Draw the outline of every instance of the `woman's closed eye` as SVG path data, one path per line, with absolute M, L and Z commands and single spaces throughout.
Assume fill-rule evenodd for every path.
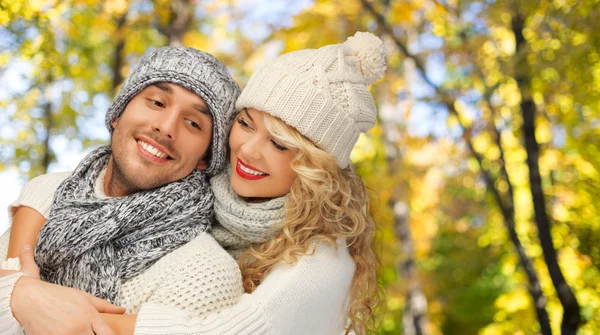
M 282 145 L 271 139 L 272 144 L 273 144 L 276 149 L 283 152 L 284 151 L 290 150 L 288 148 Z
M 239 117 L 237 121 L 242 127 L 243 128 L 250 128 L 250 126 L 243 117 Z

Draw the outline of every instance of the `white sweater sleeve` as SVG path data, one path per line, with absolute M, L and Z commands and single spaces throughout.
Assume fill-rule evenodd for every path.
M 169 335 L 173 334 L 188 335 L 239 335 L 250 334 L 254 335 L 271 334 L 278 334 L 271 330 L 261 305 L 248 294 L 244 294 L 237 304 L 219 313 L 212 314 L 205 318 L 195 317 L 180 309 L 156 303 L 143 303 L 136 322 L 134 334 L 157 335 Z
M 10 204 L 8 208 L 9 220 L 11 223 L 16 209 L 21 206 L 25 206 L 33 208 L 46 218 L 48 217 L 56 190 L 62 181 L 66 179 L 72 172 L 64 172 L 62 173 L 55 173 L 39 176 L 29 181 L 25 186 L 16 200 Z M 23 273 L 17 273 L 0 277 L 0 326 L 1 334 L 12 335 L 17 335 L 24 334 L 24 331 L 13 315 L 10 306 L 10 300 L 16 283 Z M 10 234 L 10 229 L 0 236 L 0 259 L 5 260 Z M 9 266 L 9 263 L 3 262 L 3 268 L 8 269 L 19 268 L 19 264 L 16 266 Z
M 204 319 L 194 317 L 180 310 L 159 304 L 146 304 L 141 307 L 136 323 L 135 334 L 296 334 L 339 334 L 343 331 L 347 315 L 348 293 L 354 273 L 355 266 L 345 245 L 335 248 L 327 244 L 321 243 L 312 255 L 303 256 L 294 264 L 278 264 L 253 293 L 243 295 L 238 304 L 219 313 L 213 314 Z
M 25 185 L 18 198 L 8 206 L 9 220 L 11 223 L 15 212 L 18 207 L 23 206 L 30 207 L 37 211 L 47 219 L 49 215 L 53 201 L 55 193 L 58 187 L 65 179 L 71 175 L 71 172 L 61 172 L 42 175 L 32 179 Z
M 11 224 L 15 213 L 18 207 L 23 206 L 29 207 L 35 210 L 47 219 L 49 216 L 55 193 L 58 187 L 72 172 L 55 173 L 42 175 L 32 179 L 25 185 L 18 198 L 8 206 L 9 221 Z M 10 229 L 0 236 L 0 269 L 7 270 L 20 270 L 20 263 L 18 257 L 6 260 L 10 235 Z
M 14 317 L 10 305 L 11 296 L 17 281 L 23 276 L 23 273 L 18 272 L 13 274 L 0 277 L 0 333 L 6 335 L 19 335 L 24 334 L 24 331 L 17 320 Z

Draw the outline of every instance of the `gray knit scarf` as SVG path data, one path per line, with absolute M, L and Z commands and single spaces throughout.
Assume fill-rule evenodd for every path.
M 231 168 L 229 167 L 209 181 L 215 197 L 214 207 L 217 221 L 210 232 L 221 246 L 237 259 L 241 253 L 250 247 L 268 240 L 276 233 L 276 224 L 280 222 L 284 215 L 284 206 L 285 196 L 258 203 L 248 202 L 236 194 L 231 185 Z
M 121 281 L 138 275 L 162 257 L 181 246 L 209 228 L 213 215 L 212 203 L 214 198 L 203 172 L 196 171 L 184 178 L 155 189 L 143 191 L 128 196 L 104 199 L 98 199 L 94 192 L 95 183 L 101 171 L 107 166 L 111 151 L 110 146 L 103 146 L 88 154 L 71 175 L 58 187 L 49 217 L 39 234 L 36 250 L 36 259 L 42 279 L 49 282 L 80 289 L 96 296 L 118 304 L 121 294 Z

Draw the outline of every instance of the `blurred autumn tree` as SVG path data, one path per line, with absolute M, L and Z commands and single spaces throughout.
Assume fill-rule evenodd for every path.
M 359 29 L 380 35 L 386 44 L 388 67 L 385 78 L 371 87 L 380 111 L 379 123 L 369 135 L 361 138 L 352 156 L 357 168 L 374 193 L 378 231 L 376 247 L 381 258 L 380 282 L 386 294 L 383 304 L 376 312 L 381 334 L 593 334 L 600 333 L 600 167 L 600 0 L 555 0 L 530 2 L 511 0 L 470 1 L 416 0 L 336 0 L 256 2 L 239 0 L 195 2 L 190 0 L 165 1 L 87 0 L 47 1 L 0 0 L 1 76 L 26 73 L 19 81 L 25 85 L 1 96 L 0 168 L 16 166 L 28 178 L 44 172 L 55 159 L 52 149 L 52 138 L 64 138 L 81 151 L 104 140 L 103 115 L 116 88 L 147 48 L 179 43 L 211 52 L 221 59 L 243 85 L 254 68 L 283 52 L 341 42 Z

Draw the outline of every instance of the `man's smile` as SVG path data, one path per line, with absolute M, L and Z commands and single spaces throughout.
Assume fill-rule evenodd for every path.
M 154 162 L 158 163 L 162 163 L 173 159 L 169 154 L 167 150 L 158 144 L 151 140 L 143 137 L 141 137 L 136 139 L 138 151 L 140 151 L 143 156 Z

